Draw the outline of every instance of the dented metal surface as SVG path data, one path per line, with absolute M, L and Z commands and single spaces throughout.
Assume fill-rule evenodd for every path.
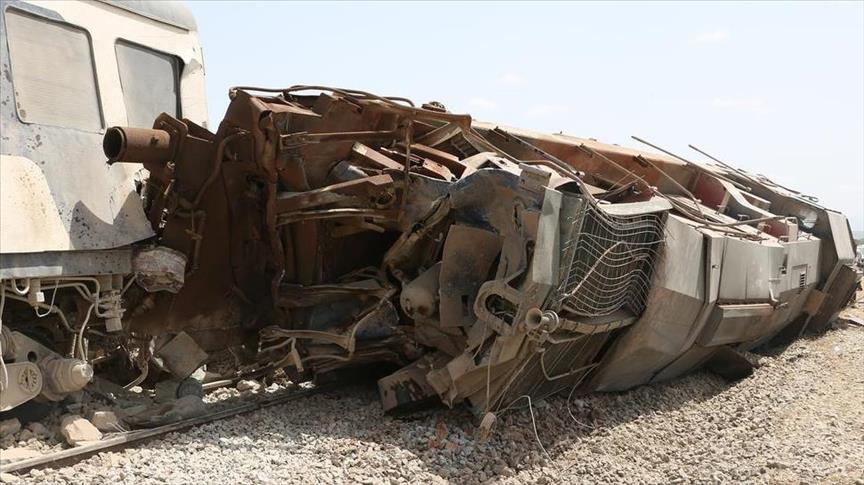
M 232 348 L 241 364 L 268 372 L 283 369 L 296 379 L 325 376 L 346 368 L 385 363 L 395 371 L 378 381 L 384 408 L 396 412 L 432 402 L 469 405 L 478 416 L 502 412 L 527 397 L 534 399 L 562 391 L 621 390 L 679 375 L 700 366 L 740 368 L 735 352 L 765 343 L 779 334 L 823 329 L 848 300 L 860 277 L 854 272 L 850 231 L 844 217 L 763 178 L 739 170 L 579 139 L 473 122 L 469 116 L 449 113 L 437 103 L 416 107 L 407 100 L 319 86 L 296 86 L 284 89 L 234 88 L 226 115 L 215 134 L 188 120 L 162 114 L 151 129 L 117 127 L 107 130 L 103 146 L 110 164 L 141 164 L 150 173 L 139 194 L 156 239 L 136 249 L 135 275 L 110 287 L 122 289 L 122 327 L 116 333 L 145 374 L 153 358 L 185 358 L 193 363 L 164 363 L 177 378 L 185 377 L 210 354 Z M 174 343 L 153 351 L 156 341 Z
M 104 148 L 111 162 L 142 163 L 151 173 L 143 201 L 159 243 L 188 257 L 185 286 L 175 295 L 158 293 L 147 311 L 133 313 L 125 322 L 129 331 L 151 334 L 182 329 L 194 336 L 208 332 L 212 325 L 238 329 L 237 337 L 257 346 L 259 362 L 310 376 L 377 361 L 404 367 L 379 382 L 385 408 L 395 410 L 437 398 L 450 406 L 467 401 L 478 414 L 503 410 L 525 396 L 536 398 L 564 390 L 621 389 L 674 376 L 738 349 L 764 342 L 785 329 L 821 328 L 842 305 L 856 282 L 842 276 L 851 262 L 846 219 L 801 197 L 741 171 L 567 137 L 472 123 L 470 116 L 452 114 L 435 105 L 417 109 L 406 100 L 319 86 L 297 86 L 283 90 L 235 89 L 226 116 L 214 135 L 188 121 L 161 116 L 151 132 L 126 137 L 120 128 L 109 130 Z M 834 296 L 806 306 L 812 295 L 837 285 Z M 231 345 L 227 340 L 207 342 L 210 348 Z

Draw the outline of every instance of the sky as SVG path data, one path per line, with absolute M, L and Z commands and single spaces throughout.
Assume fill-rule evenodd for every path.
M 765 175 L 783 185 L 817 197 L 823 206 L 846 213 L 854 230 L 864 230 L 864 2 L 621 3 L 505 2 L 452 3 L 338 2 L 328 3 L 232 2 L 188 1 L 197 20 L 205 57 L 210 126 L 216 128 L 227 106 L 229 86 L 285 87 L 296 84 L 330 85 L 411 98 L 417 103 L 439 100 L 452 112 L 468 112 L 476 119 L 641 148 L 633 134 L 687 158 L 705 162 L 705 158 L 686 147 L 690 143 L 731 165 Z

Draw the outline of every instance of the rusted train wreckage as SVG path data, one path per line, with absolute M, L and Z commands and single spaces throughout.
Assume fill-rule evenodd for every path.
M 466 401 L 478 415 L 489 417 L 526 397 L 538 398 L 562 391 L 614 391 L 668 379 L 703 365 L 732 373 L 746 372 L 749 365 L 737 352 L 753 348 L 779 335 L 823 330 L 852 296 L 860 278 L 851 266 L 856 252 L 846 218 L 789 189 L 720 162 L 708 164 L 561 135 L 549 135 L 478 122 L 433 103 L 415 107 L 409 100 L 344 89 L 297 85 L 287 89 L 235 88 L 225 118 L 214 134 L 188 120 L 162 114 L 150 129 L 118 127 L 107 130 L 103 147 L 109 163 L 142 164 L 150 174 L 137 188 L 155 237 L 134 245 L 127 277 L 48 283 L 37 280 L 4 280 L 3 353 L 8 380 L 4 410 L 40 395 L 55 400 L 86 385 L 93 373 L 116 381 L 117 359 L 133 363 L 141 375 L 131 383 L 139 385 L 155 365 L 182 380 L 208 361 L 208 355 L 230 348 L 247 370 L 284 370 L 299 380 L 366 364 L 390 363 L 395 371 L 379 380 L 381 399 L 386 410 L 410 409 L 432 399 L 453 406 Z M 27 331 L 38 316 L 56 320 L 49 334 Z M 38 390 L 27 382 L 44 379 Z

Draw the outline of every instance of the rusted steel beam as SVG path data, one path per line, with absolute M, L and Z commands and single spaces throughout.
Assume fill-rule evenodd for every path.
M 448 169 L 455 177 L 461 177 L 467 167 L 459 161 L 461 160 L 457 156 L 417 143 L 412 143 L 412 150 L 416 153 L 442 165 Z
M 385 204 L 389 201 L 381 198 L 389 196 L 391 200 L 395 195 L 393 191 L 393 180 L 391 176 L 384 174 L 331 185 L 317 189 L 303 192 L 281 193 L 277 195 L 274 207 L 275 213 L 280 214 L 339 202 L 364 197 L 379 204 Z
M 404 169 L 403 165 L 375 150 L 361 143 L 357 142 L 352 146 L 352 153 L 358 161 L 365 165 L 369 165 L 373 168 L 382 169 L 388 169 L 400 171 Z
M 368 131 L 346 132 L 316 133 L 309 133 L 303 132 L 280 135 L 280 146 L 283 148 L 292 148 L 310 144 L 345 141 L 389 141 L 399 139 L 402 137 L 401 130 L 393 131 Z

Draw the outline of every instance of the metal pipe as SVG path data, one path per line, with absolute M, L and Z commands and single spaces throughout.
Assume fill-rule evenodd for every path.
M 691 192 L 674 178 L 663 170 L 658 166 L 640 154 L 635 156 L 634 158 L 649 165 L 671 182 L 680 190 L 691 199 L 695 208 L 699 213 L 703 219 L 705 215 L 701 208 L 701 204 Z
M 216 179 L 220 172 L 223 159 L 224 150 L 228 143 L 232 141 L 239 136 L 249 134 L 245 131 L 238 131 L 225 137 L 219 142 L 213 162 L 213 169 L 208 178 L 201 187 L 196 195 L 191 207 L 196 209 L 207 189 Z
M 631 136 L 631 138 L 677 159 L 701 172 L 706 173 L 709 175 L 727 182 L 744 191 L 751 191 L 750 188 L 740 183 L 730 179 L 699 164 L 691 161 L 673 153 L 649 142 L 636 136 Z
M 688 147 L 707 157 L 723 166 L 728 169 L 737 172 L 739 170 L 714 157 L 693 145 L 688 143 Z
M 103 140 L 103 152 L 108 158 L 108 164 L 124 163 L 161 164 L 170 160 L 173 156 L 173 150 L 170 133 L 164 130 L 114 126 L 108 129 Z

